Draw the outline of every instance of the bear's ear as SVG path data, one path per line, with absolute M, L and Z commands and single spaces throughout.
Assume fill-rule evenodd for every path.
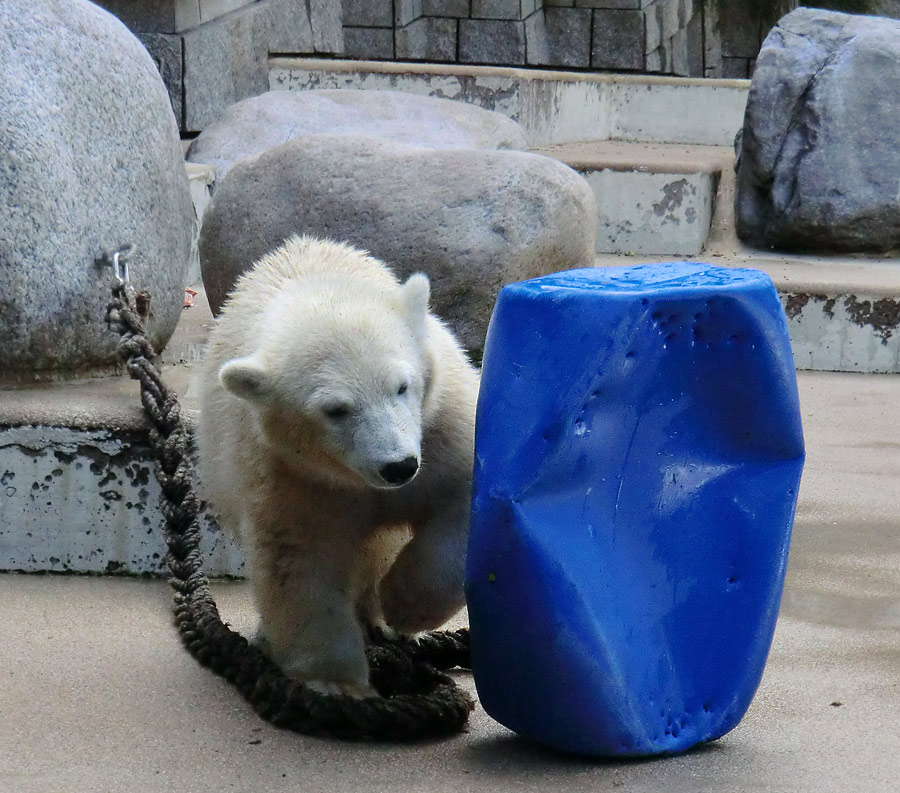
M 420 336 L 424 334 L 426 317 L 428 313 L 430 294 L 430 284 L 427 276 L 422 273 L 415 273 L 409 277 L 401 287 L 401 302 L 405 309 L 406 316 L 416 334 Z
M 271 391 L 270 377 L 266 370 L 254 358 L 244 358 L 230 361 L 223 365 L 219 372 L 219 378 L 225 388 L 234 395 L 245 400 L 258 403 L 267 401 Z

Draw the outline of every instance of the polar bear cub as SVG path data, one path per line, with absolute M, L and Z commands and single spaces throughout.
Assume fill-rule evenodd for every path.
M 201 414 L 198 429 L 198 453 L 205 492 L 224 525 L 238 533 L 247 561 L 248 573 L 260 622 L 258 641 L 286 674 L 324 691 L 363 696 L 372 694 L 364 652 L 366 629 L 385 625 L 409 633 L 439 626 L 463 606 L 463 577 L 470 502 L 477 375 L 449 330 L 428 311 L 429 281 L 419 273 L 401 284 L 380 261 L 347 245 L 295 236 L 240 277 L 214 328 L 199 379 Z

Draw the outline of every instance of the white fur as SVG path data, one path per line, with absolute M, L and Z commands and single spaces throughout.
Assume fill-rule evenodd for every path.
M 201 472 L 207 495 L 225 526 L 237 531 L 245 552 L 260 623 L 260 641 L 287 674 L 322 689 L 360 696 L 371 694 L 363 648 L 366 627 L 385 624 L 405 633 L 437 627 L 460 609 L 470 494 L 477 376 L 450 332 L 428 310 L 429 284 L 425 275 L 413 275 L 402 286 L 381 262 L 346 245 L 295 236 L 240 278 L 213 331 L 199 382 L 202 412 L 197 435 Z M 385 466 L 412 458 L 419 462 L 418 472 L 406 484 L 384 480 Z

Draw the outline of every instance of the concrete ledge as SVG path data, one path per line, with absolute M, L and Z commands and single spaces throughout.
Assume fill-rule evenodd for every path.
M 743 266 L 755 267 L 769 273 L 779 290 L 788 320 L 796 366 L 800 369 L 881 373 L 900 373 L 900 259 L 867 259 L 848 257 L 818 257 L 776 258 L 745 250 L 739 260 Z
M 641 143 L 608 140 L 549 146 L 532 150 L 537 153 L 558 159 L 582 174 L 593 190 L 598 206 L 597 252 L 602 253 L 618 253 L 696 256 L 702 251 L 707 241 L 714 211 L 717 188 L 721 174 L 732 166 L 733 154 L 730 148 L 677 144 Z
M 579 171 L 606 170 L 664 174 L 668 173 L 719 174 L 727 168 L 732 167 L 734 155 L 732 147 L 724 147 L 700 145 L 603 140 L 561 144 L 532 148 L 533 152 L 558 159 Z
M 711 255 L 716 264 L 720 258 L 741 262 L 740 266 L 754 267 L 768 273 L 779 289 L 785 292 L 819 294 L 865 295 L 872 299 L 893 298 L 900 296 L 900 258 L 861 258 L 845 256 L 824 257 L 806 256 L 780 256 L 741 247 L 737 252 L 724 254 L 713 249 Z
M 598 207 L 597 252 L 654 253 L 669 256 L 697 256 L 703 249 L 710 227 L 717 175 L 709 173 L 661 173 L 605 169 L 581 173 L 594 192 Z
M 900 372 L 900 297 L 878 299 L 869 295 L 796 292 L 783 294 L 783 303 L 788 318 L 796 367 L 803 369 L 894 373 Z
M 164 573 L 165 546 L 162 535 L 162 517 L 158 505 L 159 489 L 155 480 L 146 429 L 88 430 L 59 426 L 0 426 L 0 571 L 40 571 L 119 574 Z M 240 575 L 242 560 L 232 540 L 221 535 L 214 524 L 207 523 L 201 545 L 208 575 Z
M 722 80 L 586 73 L 448 64 L 409 64 L 369 61 L 341 61 L 314 59 L 272 58 L 268 65 L 271 90 L 301 90 L 313 88 L 356 88 L 405 91 L 466 101 L 510 116 L 524 126 L 532 146 L 593 140 L 616 139 L 730 146 L 742 122 L 749 80 Z

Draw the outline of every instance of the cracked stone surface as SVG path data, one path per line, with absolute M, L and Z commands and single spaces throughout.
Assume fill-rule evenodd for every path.
M 784 17 L 767 37 L 757 63 L 745 116 L 736 205 L 738 234 L 744 241 L 756 246 L 783 250 L 834 251 L 887 251 L 900 247 L 900 213 L 896 212 L 900 189 L 900 130 L 895 122 L 900 114 L 900 21 L 801 8 Z

